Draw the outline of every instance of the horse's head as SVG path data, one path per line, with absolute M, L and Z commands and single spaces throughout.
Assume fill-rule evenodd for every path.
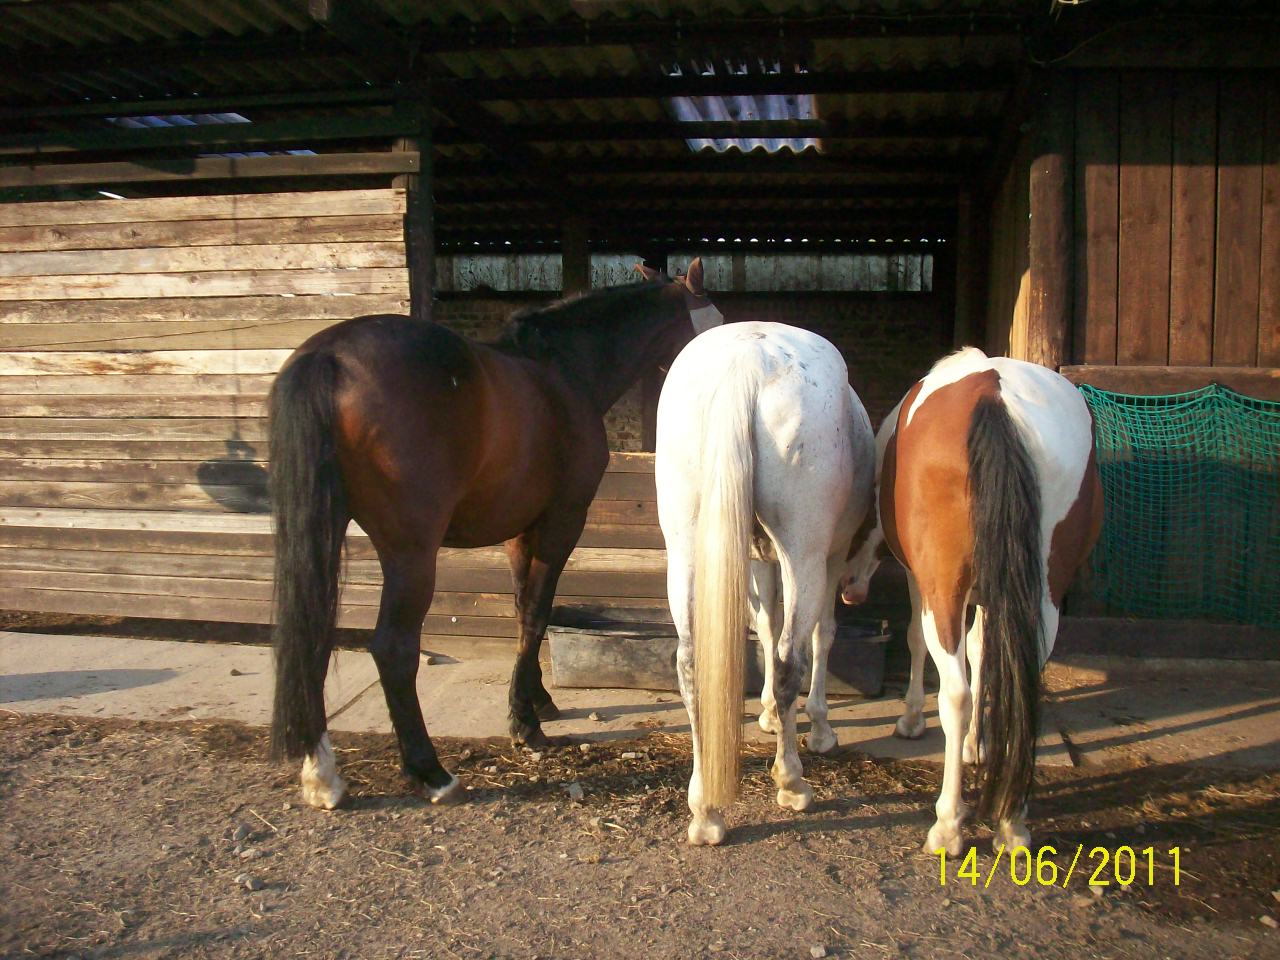
M 876 508 L 873 504 L 867 521 L 854 537 L 844 574 L 840 582 L 840 598 L 847 605 L 859 605 L 867 600 L 870 580 L 888 554 L 888 550 L 882 530 L 876 520 Z
M 647 282 L 662 284 L 668 288 L 666 292 L 680 306 L 678 312 L 680 321 L 672 332 L 670 353 L 661 365 L 666 368 L 679 352 L 694 336 L 724 322 L 724 317 L 707 295 L 704 286 L 704 269 L 700 257 L 690 263 L 687 273 L 677 275 L 674 280 L 661 271 L 642 263 L 636 263 L 635 268 Z

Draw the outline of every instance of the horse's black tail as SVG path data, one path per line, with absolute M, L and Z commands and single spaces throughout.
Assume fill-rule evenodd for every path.
M 1033 784 L 1039 711 L 1041 654 L 1043 629 L 1041 607 L 1044 580 L 1040 538 L 1040 494 L 1035 467 L 1001 398 L 982 398 L 975 409 L 967 440 L 976 592 L 985 611 L 980 689 L 987 708 L 975 711 L 981 725 L 978 734 L 986 752 L 979 812 L 981 816 L 1005 820 L 1019 815 Z
M 274 514 L 275 578 L 273 641 L 276 673 L 271 740 L 272 758 L 294 758 L 314 752 L 326 727 L 323 686 L 334 638 L 343 542 L 348 519 L 335 445 L 334 412 L 338 365 L 331 352 L 310 352 L 296 355 L 277 376 L 270 397 L 270 497 Z

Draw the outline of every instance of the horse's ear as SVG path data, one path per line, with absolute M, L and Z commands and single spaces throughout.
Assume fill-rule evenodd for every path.
M 690 292 L 697 296 L 704 296 L 704 270 L 700 257 L 696 257 L 689 265 L 685 278 L 685 283 Z
M 659 271 L 641 262 L 634 264 L 634 269 L 647 281 L 651 282 L 659 280 L 661 276 Z

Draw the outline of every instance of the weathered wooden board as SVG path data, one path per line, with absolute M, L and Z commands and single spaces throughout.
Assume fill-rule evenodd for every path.
M 81 438 L 89 440 L 118 439 L 153 440 L 157 439 L 186 440 L 232 440 L 259 443 L 266 441 L 265 422 L 255 417 L 238 420 L 207 418 L 104 419 L 82 418 L 53 419 L 18 417 L 0 417 L 0 439 L 33 439 Z
M 1119 81 L 1114 71 L 1084 73 L 1078 79 L 1076 125 L 1076 225 L 1075 355 L 1089 363 L 1116 363 L 1118 291 L 1119 181 Z
M 1110 391 L 1140 395 L 1154 395 L 1190 391 L 1217 382 L 1246 395 L 1274 401 L 1280 400 L 1280 369 L 1270 368 L 1204 366 L 1142 366 L 1077 365 L 1061 367 L 1061 374 L 1074 383 L 1091 385 Z
M 407 273 L 403 268 L 372 267 L 355 269 L 276 270 L 272 269 L 192 272 L 180 274 L 102 274 L 56 277 L 0 277 L 0 300 L 23 300 L 223 296 L 274 294 L 392 294 L 408 296 Z
M 1117 363 L 1165 364 L 1168 357 L 1170 264 L 1172 123 L 1170 90 L 1163 75 L 1144 73 L 1122 74 L 1120 125 L 1119 276 L 1117 326 Z
M 403 241 L 370 241 L 366 242 L 299 242 L 291 243 L 169 247 L 110 250 L 33 251 L 8 253 L 0 259 L 0 277 L 39 277 L 114 274 L 141 274 L 188 273 L 206 271 L 240 271 L 342 269 L 377 267 L 403 267 L 406 263 Z
M 62 396 L 53 394 L 12 396 L 0 393 L 0 417 L 102 418 L 195 417 L 261 418 L 266 416 L 266 396 L 239 394 L 205 396 L 176 393 L 170 396 L 143 395 L 137 396 L 115 395 L 100 395 Z
M 44 224 L 58 226 L 69 224 L 207 220 L 216 219 L 240 220 L 270 218 L 388 215 L 405 213 L 404 191 L 381 189 L 311 192 L 247 194 L 117 200 L 59 201 L 0 205 L 0 226 Z
M 353 295 L 192 297 L 122 299 L 116 298 L 39 301 L 0 301 L 0 324 L 145 323 L 149 324 L 210 322 L 233 323 L 252 321 L 326 319 L 334 320 L 379 313 L 406 314 L 409 307 L 407 294 L 351 294 Z M 7 333 L 0 326 L 0 345 Z
M 61 397 L 179 397 L 192 395 L 204 397 L 241 395 L 250 398 L 262 398 L 268 396 L 275 374 L 164 374 L 142 375 L 117 374 L 110 376 L 82 375 L 55 375 L 9 376 L 0 382 L 0 395 L 10 398 L 46 395 L 57 395 Z
M 201 220 L 89 224 L 68 224 L 0 227 L 0 251 L 117 250 L 136 248 L 198 247 L 231 244 L 349 243 L 359 241 L 392 241 L 403 245 L 403 221 L 399 214 L 359 216 L 298 216 L 263 219 Z
M 1218 137 L 1218 216 L 1213 357 L 1213 365 L 1251 365 L 1257 362 L 1259 319 L 1259 294 L 1261 241 L 1263 125 L 1258 122 L 1258 106 L 1265 102 L 1262 83 L 1249 76 L 1228 76 L 1222 80 Z
M 1263 163 L 1262 230 L 1262 242 L 1260 265 L 1258 364 L 1262 366 L 1280 366 L 1280 78 L 1272 76 L 1265 101 L 1267 105 L 1266 134 Z
M 1217 84 L 1211 76 L 1189 72 L 1174 74 L 1171 265 L 1170 298 L 1169 363 L 1176 365 L 1208 365 L 1212 359 L 1214 296 L 1214 247 L 1216 215 L 1216 168 Z
M 231 351 L 71 351 L 0 353 L 0 376 L 135 374 L 275 374 L 291 352 L 287 348 Z M 0 382 L 0 392 L 7 392 Z
M 221 350 L 293 348 L 316 333 L 340 321 L 326 319 L 276 320 L 247 317 L 240 320 L 158 324 L 142 322 L 65 324 L 58 326 L 47 324 L 0 324 L 0 339 L 8 350 L 48 351 L 53 350 L 117 350 L 124 348 L 139 350 Z

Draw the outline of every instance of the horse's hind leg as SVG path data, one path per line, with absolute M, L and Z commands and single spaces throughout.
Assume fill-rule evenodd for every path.
M 966 653 L 969 666 L 972 709 L 969 723 L 963 743 L 963 761 L 968 764 L 978 764 L 984 757 L 984 748 L 979 735 L 982 705 L 981 669 L 983 642 L 984 616 L 984 609 L 981 605 L 974 607 L 974 619 L 966 637 Z
M 845 565 L 842 556 L 828 561 L 826 596 L 831 599 L 822 606 L 820 615 L 812 636 L 811 685 L 804 710 L 811 720 L 810 732 L 806 738 L 806 748 L 811 752 L 820 754 L 829 752 L 838 745 L 838 739 L 829 723 L 829 708 L 826 696 L 826 680 L 829 655 L 834 641 L 836 626 L 835 622 L 834 599 Z
M 781 569 L 784 613 L 782 630 L 776 647 L 774 669 L 774 693 L 782 728 L 777 744 L 777 752 L 772 770 L 773 778 L 778 789 L 776 799 L 780 806 L 797 811 L 808 809 L 813 800 L 813 790 L 802 777 L 803 771 L 797 748 L 796 721 L 796 704 L 809 652 L 808 645 L 819 620 L 827 585 L 825 559 L 812 560 L 807 556 L 800 557 L 796 563 L 781 549 L 779 555 Z
M 378 620 L 370 650 L 376 663 L 394 729 L 398 739 L 404 773 L 422 787 L 433 804 L 455 802 L 465 797 L 464 787 L 441 765 L 426 729 L 416 688 L 416 678 L 419 666 L 421 628 L 433 596 L 435 573 L 435 547 L 429 550 L 418 550 L 382 557 L 384 583 Z
M 782 731 L 773 690 L 773 665 L 775 645 L 781 628 L 782 617 L 781 613 L 778 564 L 771 561 L 753 559 L 751 563 L 751 574 L 749 592 L 757 634 L 762 647 L 764 668 L 763 684 L 760 698 L 762 707 L 758 722 L 763 732 L 777 734 Z
M 726 835 L 726 825 L 721 811 L 707 806 L 703 798 L 700 766 L 696 695 L 695 662 L 692 633 L 692 556 L 687 544 L 680 543 L 673 535 L 667 539 L 668 563 L 668 598 L 678 638 L 676 665 L 680 691 L 690 720 L 693 766 L 688 789 L 688 805 L 692 815 L 687 834 L 689 845 L 719 845 Z
M 907 640 L 910 653 L 910 668 L 908 684 L 904 699 L 904 711 L 895 724 L 894 735 L 907 739 L 917 739 L 924 735 L 926 724 L 923 713 L 924 699 L 923 679 L 926 650 L 922 620 L 923 611 L 918 585 L 914 577 L 908 572 L 908 582 L 912 605 L 912 614 L 907 633 Z
M 958 601 L 954 590 L 944 589 L 923 594 L 922 628 L 925 642 L 939 674 L 940 688 L 938 699 L 940 720 L 945 734 L 944 770 L 942 786 L 935 807 L 937 820 L 929 832 L 925 847 L 927 854 L 942 848 L 951 856 L 959 856 L 964 850 L 963 823 L 969 812 L 962 799 L 963 773 L 962 743 L 969 718 L 970 692 L 966 675 L 963 639 L 965 603 L 963 593 Z

